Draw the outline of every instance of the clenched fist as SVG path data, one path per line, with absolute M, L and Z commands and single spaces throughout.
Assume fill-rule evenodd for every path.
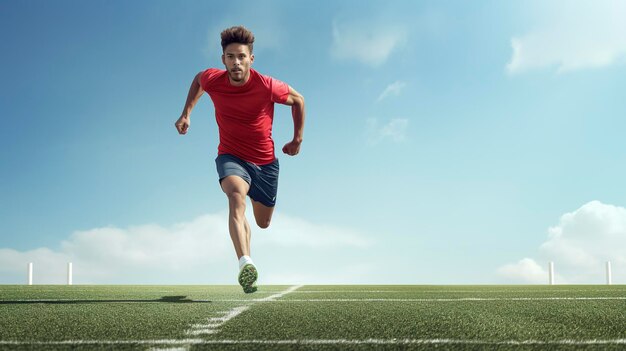
M 179 134 L 183 135 L 186 134 L 188 129 L 190 125 L 190 121 L 188 116 L 184 115 L 183 115 L 176 121 L 175 126 L 179 133 Z
M 294 140 L 293 140 L 288 143 L 284 145 L 282 149 L 283 153 L 288 154 L 286 155 L 294 156 L 298 154 L 300 149 L 301 142 Z

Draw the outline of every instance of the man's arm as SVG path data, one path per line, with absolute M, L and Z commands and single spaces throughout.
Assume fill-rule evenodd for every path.
M 303 140 L 303 136 L 305 116 L 305 105 L 303 96 L 290 86 L 288 98 L 284 104 L 292 107 L 292 113 L 294 125 L 294 136 L 292 140 L 283 147 L 282 151 L 286 154 L 293 156 L 297 155 L 299 152 L 301 144 Z
M 180 135 L 186 134 L 188 129 L 190 125 L 190 115 L 193 108 L 202 95 L 203 94 L 203 90 L 200 84 L 200 77 L 203 72 L 199 72 L 195 77 L 190 87 L 185 105 L 180 117 L 176 122 L 175 125 Z

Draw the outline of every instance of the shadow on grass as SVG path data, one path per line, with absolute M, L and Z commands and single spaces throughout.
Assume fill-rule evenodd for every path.
M 54 300 L 52 299 L 48 300 L 44 299 L 22 300 L 10 300 L 0 301 L 0 305 L 19 304 L 73 304 L 106 303 L 212 303 L 212 300 L 195 300 L 189 299 L 185 296 L 164 296 L 159 299 L 118 299 L 84 300 L 74 300 L 70 299 L 62 300 Z

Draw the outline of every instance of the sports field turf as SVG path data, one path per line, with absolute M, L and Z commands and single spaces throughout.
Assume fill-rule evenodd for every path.
M 506 350 L 565 350 L 574 349 L 597 350 L 626 350 L 626 286 L 358 286 L 260 286 L 257 293 L 245 295 L 238 286 L 16 286 L 0 286 L 0 349 L 37 350 L 64 349 L 202 350 L 268 349 L 275 350 L 393 350 L 397 349 L 444 350 L 450 349 L 473 350 L 491 349 Z

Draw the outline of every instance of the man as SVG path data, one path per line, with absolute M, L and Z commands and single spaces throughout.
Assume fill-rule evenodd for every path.
M 227 28 L 221 33 L 222 61 L 226 69 L 222 70 L 211 68 L 197 74 L 191 85 L 183 112 L 175 124 L 180 135 L 186 134 L 190 125 L 190 113 L 205 90 L 210 95 L 215 107 L 215 114 L 219 130 L 219 140 L 218 155 L 215 161 L 221 187 L 227 197 L 229 206 L 229 231 L 239 262 L 240 270 L 238 280 L 246 294 L 256 291 L 257 270 L 250 256 L 250 226 L 245 217 L 246 195 L 250 197 L 256 223 L 261 228 L 267 228 L 270 224 L 276 200 L 279 166 L 278 160 L 275 156 L 272 129 L 274 102 L 291 106 L 294 125 L 294 138 L 281 149 L 286 155 L 294 156 L 298 154 L 302 143 L 305 114 L 304 99 L 295 89 L 280 81 L 257 72 L 250 67 L 254 61 L 253 47 L 254 35 L 243 26 Z

